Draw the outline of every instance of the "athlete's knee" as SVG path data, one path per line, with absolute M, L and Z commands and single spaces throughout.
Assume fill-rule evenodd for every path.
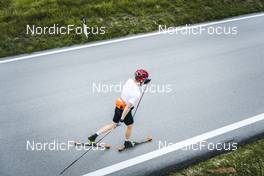
M 131 130 L 133 128 L 133 124 L 129 125 L 128 124 L 127 129 L 129 129 Z
M 116 123 L 112 123 L 112 128 L 116 128 L 118 124 Z

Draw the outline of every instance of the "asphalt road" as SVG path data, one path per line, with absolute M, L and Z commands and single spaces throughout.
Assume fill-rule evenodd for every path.
M 116 148 L 123 143 L 125 127 L 118 128 L 103 141 L 114 146 L 108 151 L 90 151 L 79 161 L 68 170 L 64 175 L 82 175 L 96 170 L 158 149 L 160 140 L 175 143 L 223 126 L 260 114 L 264 112 L 264 16 L 216 25 L 221 27 L 237 26 L 238 35 L 211 35 L 207 34 L 197 35 L 172 35 L 164 34 L 105 45 L 66 52 L 18 61 L 0 64 L 0 171 L 0 175 L 7 176 L 39 176 L 52 176 L 57 174 L 83 152 L 72 149 L 65 151 L 37 151 L 27 150 L 27 142 L 49 143 L 55 141 L 59 143 L 77 139 L 85 141 L 87 137 L 101 126 L 111 121 L 113 115 L 115 98 L 121 94 L 117 91 L 113 91 L 99 92 L 93 85 L 105 84 L 103 91 L 115 84 L 123 83 L 129 78 L 133 76 L 133 72 L 138 68 L 145 68 L 151 73 L 153 90 L 157 92 L 147 92 L 137 113 L 134 131 L 132 139 L 141 139 L 149 135 L 153 136 L 154 141 L 123 153 L 118 153 Z M 176 163 L 173 153 L 166 156 L 166 160 L 157 158 L 153 163 L 128 168 L 127 175 L 143 175 L 169 163 Z M 260 123 L 253 131 L 263 132 L 264 123 Z M 245 128 L 242 133 L 249 135 L 253 128 Z M 177 152 L 178 160 L 183 160 L 184 156 Z M 143 166 L 139 173 L 136 168 Z M 121 175 L 125 173 L 115 173 L 112 175 Z M 235 136 L 243 135 L 239 131 Z M 199 150 L 193 153 L 199 154 Z

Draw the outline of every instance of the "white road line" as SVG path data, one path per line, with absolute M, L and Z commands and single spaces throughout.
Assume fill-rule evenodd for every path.
M 54 51 L 40 52 L 42 53 L 36 54 L 28 55 L 20 57 L 17 57 L 10 59 L 0 61 L 0 64 L 6 63 L 23 60 L 37 57 L 60 53 L 65 52 L 81 49 L 86 48 L 94 47 L 104 45 L 111 44 L 119 42 L 137 39 L 154 36 L 156 35 L 163 34 L 162 32 L 151 32 L 153 33 L 149 33 L 137 35 L 129 37 L 119 38 L 121 39 L 116 39 L 100 42 L 95 43 L 91 44 L 87 44 L 79 46 L 66 48 L 64 49 L 58 49 Z M 248 19 L 264 16 L 264 13 L 260 13 L 260 14 L 249 15 L 240 17 L 233 18 L 217 21 L 205 23 L 200 24 L 191 26 L 188 28 L 194 28 L 198 26 L 202 26 L 202 27 L 231 22 Z M 180 29 L 183 30 L 187 27 L 184 27 Z
M 260 121 L 264 120 L 264 113 L 238 122 L 219 128 L 191 138 L 174 144 L 170 146 L 150 152 L 134 158 L 115 164 L 86 174 L 82 176 L 102 176 L 116 172 L 121 170 L 138 164 L 164 155 L 178 150 L 184 147 L 203 141 L 210 139 L 235 130 L 246 126 Z

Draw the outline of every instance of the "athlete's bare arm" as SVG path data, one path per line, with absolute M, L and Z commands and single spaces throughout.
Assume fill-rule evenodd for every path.
M 127 104 L 123 111 L 121 118 L 121 120 L 124 120 L 128 113 L 132 107 L 133 105 L 131 103 L 127 103 Z

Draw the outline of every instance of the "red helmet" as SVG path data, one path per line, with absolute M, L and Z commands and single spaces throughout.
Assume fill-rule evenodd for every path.
M 148 78 L 149 75 L 147 71 L 142 69 L 140 69 L 136 71 L 135 74 L 135 79 L 138 81 L 143 81 Z

